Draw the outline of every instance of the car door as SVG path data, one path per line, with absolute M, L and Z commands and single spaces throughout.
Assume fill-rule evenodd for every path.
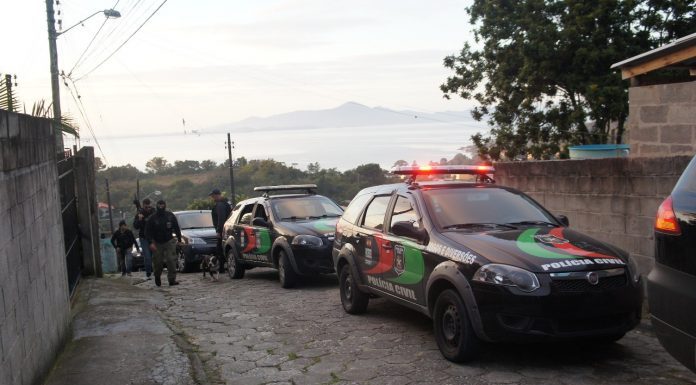
M 367 206 L 359 222 L 358 228 L 355 235 L 356 241 L 355 249 L 358 255 L 357 265 L 363 282 L 369 286 L 374 288 L 392 294 L 382 277 L 383 273 L 391 268 L 393 264 L 393 250 L 390 244 L 385 242 L 384 234 L 383 232 L 386 213 L 392 198 L 391 194 L 389 195 L 378 195 L 373 198 Z
M 250 202 L 244 203 L 238 216 L 237 221 L 234 226 L 235 243 L 237 250 L 237 254 L 240 259 L 251 262 L 256 262 L 255 252 L 257 244 L 256 233 L 251 223 L 253 218 L 253 213 L 256 202 L 252 201 Z
M 426 305 L 424 282 L 425 270 L 425 246 L 423 245 L 421 217 L 414 201 L 410 197 L 400 194 L 395 196 L 394 203 L 390 207 L 386 223 L 385 242 L 391 246 L 393 254 L 393 262 L 391 268 L 383 270 L 383 279 L 393 285 L 396 295 L 407 301 L 422 305 Z M 394 228 L 401 225 L 400 231 Z
M 252 220 L 248 232 L 249 234 L 253 234 L 254 247 L 247 252 L 253 255 L 248 255 L 249 259 L 271 266 L 272 262 L 271 253 L 272 239 L 270 226 L 266 208 L 263 202 L 258 202 L 255 206 L 253 210 Z

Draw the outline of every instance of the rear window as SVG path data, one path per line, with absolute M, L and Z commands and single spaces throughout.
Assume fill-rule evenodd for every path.
M 525 195 L 499 188 L 451 188 L 449 189 L 440 189 L 424 190 L 423 195 L 429 210 L 439 226 L 444 227 L 456 225 L 478 223 L 497 223 L 501 224 L 528 221 L 542 221 L 555 223 L 541 208 Z
M 353 224 L 357 224 L 358 219 L 365 205 L 369 200 L 371 196 L 370 194 L 363 194 L 365 195 L 356 196 L 350 203 L 346 209 L 343 215 L 343 219 Z
M 679 191 L 692 193 L 696 193 L 696 157 L 694 157 L 684 171 L 675 186 L 674 190 Z
M 378 230 L 382 230 L 386 212 L 389 203 L 391 199 L 391 196 L 377 196 L 372 201 L 367 208 L 365 212 L 365 216 L 363 222 L 363 227 L 370 228 Z

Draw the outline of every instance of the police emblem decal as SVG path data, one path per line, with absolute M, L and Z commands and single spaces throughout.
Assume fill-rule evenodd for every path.
M 535 235 L 534 238 L 538 241 L 542 243 L 553 245 L 564 244 L 569 243 L 569 240 L 557 237 L 557 236 L 550 234 L 538 234 L 540 235 Z
M 405 268 L 404 253 L 404 247 L 398 244 L 394 246 L 394 263 L 393 268 L 396 274 L 400 276 L 404 272 Z

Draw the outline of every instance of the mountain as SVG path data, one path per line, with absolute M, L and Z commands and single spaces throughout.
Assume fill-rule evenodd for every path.
M 382 107 L 370 107 L 354 102 L 348 102 L 335 108 L 322 110 L 297 111 L 279 114 L 266 117 L 252 117 L 233 123 L 211 127 L 204 130 L 208 132 L 225 131 L 269 129 L 277 130 L 288 129 L 307 129 L 333 127 L 353 127 L 403 124 L 434 123 L 474 122 L 468 111 L 451 111 L 432 113 L 426 113 L 409 110 L 394 110 Z

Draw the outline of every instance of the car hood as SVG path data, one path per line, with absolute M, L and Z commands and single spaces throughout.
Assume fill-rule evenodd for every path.
M 285 232 L 295 235 L 304 234 L 320 236 L 325 235 L 331 235 L 335 234 L 336 224 L 339 218 L 323 218 L 325 219 L 294 221 L 287 221 L 279 222 L 278 226 L 283 228 Z
M 626 266 L 627 260 L 627 255 L 616 248 L 575 231 L 561 227 L 552 228 L 544 227 L 526 227 L 514 230 L 496 231 L 477 233 L 472 233 L 460 231 L 450 231 L 442 233 L 446 238 L 463 246 L 482 257 L 481 265 L 487 262 L 505 264 L 523 268 L 535 272 L 585 271 L 607 269 Z
M 211 227 L 209 228 L 184 229 L 181 232 L 183 236 L 192 237 L 202 238 L 209 237 L 215 237 L 217 233 L 216 234 L 215 228 Z

